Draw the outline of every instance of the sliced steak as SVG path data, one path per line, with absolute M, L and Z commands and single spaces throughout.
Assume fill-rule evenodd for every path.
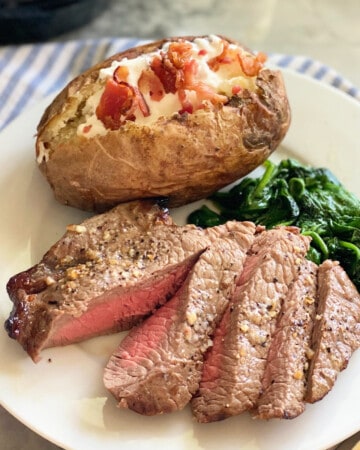
M 283 418 L 289 419 L 294 418 L 303 412 L 305 408 L 304 398 L 306 387 L 306 375 L 309 364 L 309 356 L 311 356 L 311 336 L 315 314 L 317 287 L 317 265 L 304 259 L 299 276 L 294 283 L 290 286 L 288 294 L 284 300 L 278 319 L 275 332 L 272 337 L 267 359 L 264 375 L 262 381 L 262 392 L 258 401 L 255 416 L 262 419 Z
M 245 256 L 254 238 L 255 226 L 251 223 L 230 222 L 225 225 L 205 230 L 211 242 L 208 248 L 200 257 L 183 285 L 173 298 L 127 335 L 111 358 L 105 370 L 104 377 L 105 386 L 116 397 L 120 407 L 128 408 L 142 414 L 150 415 L 166 413 L 181 409 L 188 403 L 198 388 L 202 370 L 203 354 L 211 344 L 211 336 L 227 305 L 235 285 L 235 281 L 242 269 Z
M 310 365 L 308 379 L 308 388 L 306 396 L 306 401 L 313 403 L 323 398 L 332 388 L 340 371 L 345 369 L 352 354 L 360 345 L 360 295 L 342 267 L 337 262 L 326 260 L 319 268 L 318 280 L 319 286 L 319 302 L 312 340 L 314 354 Z
M 41 262 L 30 269 L 11 278 L 8 283 L 7 290 L 14 304 L 13 309 L 5 325 L 9 336 L 17 340 L 36 362 L 43 348 L 68 344 L 99 335 L 129 329 L 174 295 L 201 254 L 208 247 L 209 239 L 202 230 L 190 225 L 182 227 L 174 225 L 166 210 L 149 202 L 134 202 L 121 205 L 106 213 L 86 220 L 80 225 L 71 225 L 63 237 L 46 253 Z
M 192 402 L 192 407 L 195 418 L 200 422 L 209 422 L 224 419 L 250 409 L 254 408 L 261 391 L 261 381 L 264 373 L 270 338 L 274 331 L 275 321 L 280 309 L 282 300 L 287 295 L 288 287 L 296 277 L 301 266 L 309 245 L 309 239 L 299 234 L 299 229 L 284 227 L 262 232 L 258 235 L 247 259 L 232 300 L 215 334 L 213 346 L 207 354 L 199 390 Z

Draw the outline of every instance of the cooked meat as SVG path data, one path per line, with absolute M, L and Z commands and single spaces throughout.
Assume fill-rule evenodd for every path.
M 288 287 L 296 277 L 301 266 L 309 245 L 309 239 L 299 234 L 299 229 L 283 227 L 263 232 L 257 237 L 246 261 L 232 300 L 215 334 L 213 347 L 209 350 L 204 363 L 204 368 L 199 390 L 192 402 L 193 413 L 199 422 L 209 422 L 223 419 L 253 408 L 257 401 L 261 391 L 261 381 L 264 373 L 270 338 L 274 331 L 276 318 L 280 310 L 281 303 L 287 294 Z
M 135 329 L 130 332 L 110 359 L 104 373 L 104 383 L 118 401 L 120 407 L 129 408 L 139 413 L 149 415 L 165 413 L 181 409 L 188 403 L 198 388 L 202 370 L 203 354 L 211 344 L 211 336 L 227 305 L 235 284 L 235 280 L 240 274 L 246 254 L 254 238 L 255 226 L 251 223 L 230 222 L 225 225 L 205 230 L 211 242 L 208 248 L 200 257 L 183 285 L 173 298 Z
M 303 412 L 306 402 L 317 402 L 331 390 L 339 372 L 346 367 L 352 354 L 360 345 L 360 295 L 338 262 L 326 261 L 319 267 L 305 259 L 311 238 L 300 235 L 299 228 L 282 226 L 268 231 L 249 222 L 231 222 L 204 230 L 191 225 L 177 226 L 164 208 L 150 201 L 140 201 L 120 205 L 109 212 L 88 219 L 79 225 L 69 225 L 65 234 L 35 266 L 12 277 L 6 286 L 14 308 L 5 323 L 9 336 L 17 340 L 36 362 L 42 349 L 81 341 L 95 336 L 132 329 L 110 358 L 104 373 L 104 384 L 121 406 L 146 415 L 162 414 L 182 409 L 190 401 L 195 418 L 200 422 L 218 421 L 250 410 L 257 419 L 294 418 Z
M 134 202 L 121 205 L 106 213 L 86 220 L 80 225 L 71 225 L 63 237 L 46 253 L 41 262 L 30 269 L 11 278 L 7 286 L 8 292 L 14 304 L 13 309 L 5 325 L 10 337 L 16 339 L 34 360 L 38 360 L 40 351 L 44 348 L 68 344 L 102 334 L 128 329 L 146 316 L 174 295 L 209 242 L 203 231 L 191 225 L 180 227 L 174 224 L 166 211 L 150 202 Z
M 257 403 L 257 410 L 253 413 L 260 419 L 281 418 L 291 419 L 304 412 L 305 406 L 304 399 L 306 387 L 306 377 L 309 361 L 311 342 L 311 336 L 315 314 L 317 287 L 317 265 L 304 259 L 299 276 L 294 283 L 290 286 L 288 294 L 284 300 L 278 319 L 275 332 L 272 337 L 267 359 L 264 375 L 262 381 L 262 392 Z
M 345 369 L 352 354 L 360 345 L 360 295 L 342 267 L 337 262 L 326 260 L 319 268 L 318 280 L 319 286 L 319 302 L 312 340 L 314 354 L 310 365 L 308 379 L 308 387 L 306 398 L 308 402 L 313 403 L 323 398 L 332 388 L 340 371 Z

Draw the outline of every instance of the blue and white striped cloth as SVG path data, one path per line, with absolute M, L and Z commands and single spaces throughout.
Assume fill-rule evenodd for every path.
M 81 72 L 108 56 L 144 42 L 136 39 L 114 38 L 99 39 L 15 46 L 0 47 L 0 131 L 24 110 L 48 95 L 57 93 L 72 79 Z M 352 96 L 360 101 L 360 91 L 333 69 L 319 62 L 304 56 L 293 56 L 277 54 L 272 54 L 268 56 L 270 63 L 277 66 L 289 68 L 315 78 L 340 89 Z

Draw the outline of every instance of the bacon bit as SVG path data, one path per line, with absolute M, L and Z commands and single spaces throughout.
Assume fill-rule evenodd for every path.
M 144 117 L 148 117 L 150 114 L 150 110 L 148 105 L 145 100 L 143 95 L 138 88 L 134 88 L 134 89 L 136 96 L 137 103 L 141 112 L 142 113 Z
M 191 44 L 183 42 L 174 42 L 169 45 L 169 50 L 165 53 L 161 54 L 161 57 L 158 56 L 154 58 L 151 64 L 151 68 L 160 80 L 166 93 L 176 93 L 178 89 L 183 88 L 183 73 L 185 65 L 187 64 L 191 56 L 191 52 L 192 48 Z
M 183 88 L 187 90 L 191 90 L 196 92 L 197 98 L 199 104 L 195 105 L 195 109 L 201 108 L 204 101 L 207 100 L 211 101 L 213 103 L 224 103 L 228 100 L 226 96 L 218 94 L 209 86 L 203 82 L 194 80 L 198 70 L 198 63 L 194 60 L 190 60 L 185 64 L 184 69 L 184 79 Z
M 99 120 L 101 120 L 106 128 L 114 130 L 119 128 L 123 122 L 126 116 L 130 115 L 134 108 L 135 91 L 126 83 L 124 82 L 117 83 L 114 79 L 108 79 L 103 93 L 98 106 L 96 109 L 96 114 Z
M 114 130 L 119 128 L 125 120 L 135 120 L 135 111 L 138 106 L 144 117 L 150 116 L 150 110 L 142 94 L 136 86 L 136 88 L 123 81 L 118 82 L 113 79 L 109 79 L 107 82 L 99 104 L 96 110 L 97 117 L 103 122 L 105 127 Z
M 220 66 L 224 64 L 230 64 L 235 61 L 236 61 L 236 57 L 237 53 L 235 49 L 231 49 L 229 48 L 229 44 L 227 41 L 223 41 L 223 50 L 220 54 L 208 61 L 209 68 L 216 72 L 219 70 Z
M 189 104 L 185 106 L 179 110 L 178 111 L 179 114 L 192 114 L 194 110 L 193 106 L 189 103 L 187 103 Z
M 210 87 L 204 83 L 199 83 L 194 90 L 195 90 L 197 94 L 197 98 L 200 103 L 200 105 L 197 109 L 201 107 L 202 107 L 204 101 L 208 100 L 212 102 L 210 103 L 216 104 L 225 103 L 228 101 L 228 97 L 225 95 L 218 94 Z
M 127 83 L 129 69 L 125 66 L 119 66 L 114 72 L 113 77 L 106 82 L 105 88 L 96 111 L 96 115 L 104 124 L 106 128 L 114 130 L 119 128 L 127 120 L 136 120 L 135 112 L 138 108 L 144 117 L 150 116 L 150 110 L 143 95 L 148 93 L 151 99 L 155 101 L 160 101 L 166 93 L 178 94 L 181 105 L 180 113 L 192 113 L 197 110 L 205 107 L 206 101 L 215 104 L 228 102 L 227 96 L 219 94 L 204 82 L 196 80 L 198 65 L 197 60 L 191 59 L 192 53 L 192 45 L 183 41 L 170 43 L 168 50 L 153 58 L 149 69 L 142 71 L 137 86 L 132 86 Z M 239 63 L 244 75 L 251 76 L 257 75 L 267 57 L 263 53 L 259 53 L 255 56 L 245 52 L 240 53 L 234 48 L 230 48 L 228 41 L 223 41 L 223 49 L 221 54 L 210 60 L 207 65 L 216 72 L 224 64 Z M 196 95 L 196 102 L 190 102 L 185 91 L 193 91 Z M 232 87 L 232 94 L 236 95 L 242 90 L 241 86 L 237 85 Z M 204 48 L 198 51 L 198 56 L 205 56 L 208 52 Z M 84 127 L 83 132 L 88 133 L 92 125 Z
M 222 58 L 220 62 L 220 64 L 231 64 L 234 60 L 233 58 L 229 56 L 226 56 Z
M 85 134 L 89 132 L 90 132 L 90 131 L 92 127 L 92 125 L 87 125 L 83 127 L 83 133 Z
M 196 109 L 202 108 L 204 100 L 209 100 L 214 103 L 226 103 L 227 97 L 222 95 L 218 95 L 213 89 L 203 82 L 196 81 L 196 76 L 198 69 L 198 64 L 196 60 L 190 59 L 191 53 L 191 46 L 183 43 L 174 43 L 170 45 L 168 53 L 164 55 L 162 61 L 160 57 L 155 57 L 151 64 L 151 68 L 160 80 L 166 93 L 178 93 L 182 108 L 179 111 L 180 114 L 186 112 L 191 114 Z M 185 90 L 196 91 L 197 101 L 198 104 L 194 105 L 187 100 Z
M 143 70 L 140 76 L 138 83 L 139 90 L 143 93 L 149 93 L 151 99 L 155 101 L 159 101 L 163 98 L 165 94 L 163 85 L 158 77 L 151 69 L 146 69 L 148 70 Z
M 191 44 L 183 42 L 174 42 L 170 44 L 167 54 L 169 60 L 176 69 L 182 69 L 191 56 L 191 52 L 192 48 Z
M 184 89 L 180 89 L 178 92 L 179 100 L 182 106 L 182 108 L 177 112 L 180 114 L 182 114 L 187 113 L 192 114 L 194 110 L 194 108 L 192 104 L 187 98 L 186 93 Z
M 129 69 L 125 66 L 118 66 L 115 70 L 113 74 L 113 78 L 115 82 L 120 83 L 123 81 L 127 81 L 129 73 Z
M 183 70 L 184 71 L 183 80 L 183 88 L 191 90 L 192 89 L 196 86 L 195 77 L 198 71 L 198 65 L 196 61 L 194 60 L 190 60 L 185 63 Z
M 176 93 L 177 89 L 177 83 L 176 83 L 178 75 L 178 71 L 170 62 L 163 59 L 157 56 L 153 60 L 151 64 L 151 68 L 161 82 L 166 93 Z
M 232 94 L 235 95 L 239 93 L 242 89 L 240 85 L 236 85 L 232 87 Z
M 260 52 L 255 56 L 249 53 L 243 52 L 238 53 L 238 58 L 241 68 L 245 75 L 250 77 L 257 76 L 267 58 L 264 53 Z
M 267 60 L 267 56 L 266 54 L 262 52 L 258 52 L 256 56 L 256 58 L 260 63 L 264 64 Z

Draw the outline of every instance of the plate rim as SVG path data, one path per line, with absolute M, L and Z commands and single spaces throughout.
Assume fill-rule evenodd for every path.
M 348 94 L 335 87 L 313 78 L 306 74 L 302 74 L 290 68 L 279 68 L 280 71 L 284 72 L 285 78 L 288 77 L 307 82 L 321 89 L 336 95 L 343 100 L 355 106 L 360 111 L 360 103 Z M 52 94 L 44 98 L 39 102 L 32 106 L 26 111 L 22 113 L 4 128 L 0 133 L 0 142 L 13 133 L 19 123 L 27 117 L 32 115 L 36 111 L 38 111 L 40 107 L 44 107 L 56 95 Z M 24 421 L 15 408 L 5 402 L 0 391 L 0 404 L 14 417 L 20 422 L 48 441 L 53 443 L 61 447 L 64 443 L 56 439 L 40 427 L 30 422 Z M 346 439 L 354 433 L 352 432 L 341 438 Z M 339 442 L 331 442 L 330 445 L 335 445 Z M 78 447 L 65 447 L 75 449 Z

